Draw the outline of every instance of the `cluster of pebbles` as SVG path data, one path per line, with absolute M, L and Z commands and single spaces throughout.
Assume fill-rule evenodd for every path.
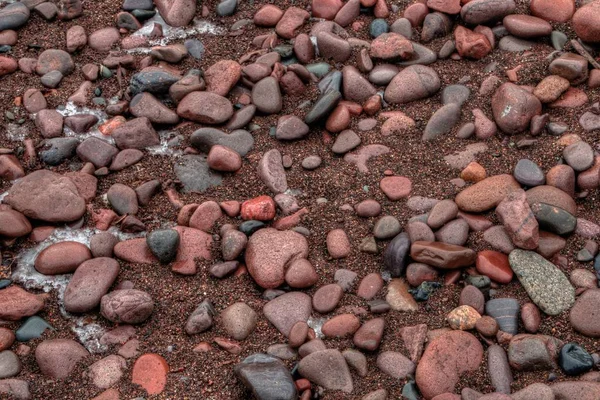
M 0 82 L 20 89 L 3 104 L 0 146 L 0 286 L 0 395 L 15 398 L 203 398 L 311 399 L 542 400 L 600 400 L 600 257 L 595 239 L 600 235 L 600 215 L 593 212 L 600 180 L 597 139 L 600 128 L 600 1 L 562 0 L 422 0 L 396 3 L 383 0 L 314 0 L 297 4 L 241 4 L 236 0 L 200 5 L 194 0 L 126 0 L 110 13 L 111 27 L 77 22 L 96 12 L 94 2 L 78 0 L 26 0 L 5 4 L 0 12 Z M 300 175 L 317 187 L 319 174 L 331 161 L 368 181 L 360 201 L 307 197 L 296 186 Z M 395 168 L 393 158 L 411 153 L 442 160 L 455 190 L 440 198 L 430 198 L 419 181 L 436 182 L 435 171 Z M 483 154 L 500 143 L 514 152 L 534 148 L 538 142 L 552 143 L 553 154 L 543 160 L 524 157 L 503 171 L 487 168 Z M 22 53 L 20 31 L 35 22 L 65 27 L 61 45 Z M 184 286 L 194 281 L 196 292 L 172 293 L 178 307 L 172 320 L 160 321 L 171 298 L 153 296 L 153 288 L 172 284 Z M 466 60 L 484 63 L 475 87 L 469 76 L 459 81 L 448 65 Z M 313 231 L 329 217 L 323 208 L 333 200 L 345 217 L 316 242 Z M 321 152 L 290 153 L 288 146 L 316 136 L 321 133 Z M 92 346 L 68 326 L 76 315 L 80 324 L 98 327 Z M 535 68 L 544 72 L 535 83 L 526 76 L 531 58 L 540 52 Z M 499 54 L 507 54 L 521 64 L 506 70 Z M 194 345 L 180 349 L 171 343 L 178 335 Z M 234 55 L 206 61 L 212 53 L 222 54 L 221 44 Z M 451 154 L 430 147 L 451 140 Z M 193 368 L 198 362 L 207 365 L 197 383 Z M 407 135 L 419 136 L 418 145 L 402 146 Z M 85 240 L 69 240 L 68 234 L 87 230 Z M 344 228 L 346 217 L 367 229 Z M 209 285 L 224 296 L 205 295 Z M 226 185 L 228 198 L 213 195 Z M 360 264 L 359 259 L 370 259 L 375 269 Z

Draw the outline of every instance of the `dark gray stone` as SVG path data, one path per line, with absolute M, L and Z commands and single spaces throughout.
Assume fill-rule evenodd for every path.
M 540 229 L 561 235 L 566 235 L 571 233 L 575 230 L 577 223 L 577 219 L 567 211 L 558 207 L 543 203 L 535 203 L 531 205 L 532 211 L 539 225 Z
M 144 70 L 132 76 L 130 83 L 130 88 L 132 95 L 135 95 L 142 92 L 149 92 L 155 94 L 166 94 L 172 84 L 176 83 L 181 78 L 178 76 L 164 71 L 156 70 L 144 71 Z
M 179 234 L 177 231 L 170 229 L 160 230 L 150 232 L 146 237 L 146 242 L 152 253 L 158 258 L 161 263 L 166 264 L 170 263 L 176 257 L 180 239 Z
M 486 314 L 494 318 L 497 322 L 500 330 L 511 334 L 516 335 L 518 331 L 518 318 L 520 307 L 519 303 L 516 299 L 508 298 L 500 298 L 487 301 L 485 307 Z
M 258 353 L 251 355 L 235 366 L 234 370 L 237 376 L 247 388 L 251 390 L 255 398 L 263 400 L 292 400 L 297 398 L 298 394 L 292 377 L 288 369 L 282 361 L 272 356 Z
M 308 125 L 325 117 L 330 113 L 340 100 L 342 96 L 340 92 L 336 90 L 331 90 L 319 98 L 311 108 L 305 117 L 305 121 Z
M 186 155 L 175 160 L 174 167 L 174 171 L 177 178 L 183 185 L 183 192 L 203 192 L 210 187 L 220 185 L 222 180 L 221 176 L 209 168 L 206 160 L 206 156 L 202 155 Z
M 46 329 L 54 329 L 45 320 L 37 316 L 31 316 L 16 330 L 15 335 L 16 339 L 21 342 L 26 342 L 30 340 L 40 338 Z
M 60 137 L 45 140 L 44 148 L 40 153 L 40 157 L 42 158 L 43 162 L 49 165 L 58 165 L 75 154 L 75 151 L 79 143 L 78 139 L 71 137 Z
M 577 344 L 573 343 L 566 343 L 561 349 L 559 356 L 559 364 L 561 368 L 566 375 L 574 376 L 579 375 L 592 369 L 594 362 L 592 356 L 583 348 Z
M 201 151 L 208 154 L 208 153 L 213 146 L 218 144 L 229 148 L 235 151 L 243 157 L 251 150 L 254 144 L 254 138 L 248 131 L 240 129 L 232 132 L 228 134 L 215 128 L 209 128 L 207 127 L 199 129 L 193 133 L 190 140 L 192 145 Z
M 389 242 L 384 251 L 383 256 L 383 262 L 386 270 L 390 271 L 392 277 L 400 277 L 404 271 L 408 261 L 411 243 L 408 233 L 402 232 Z
M 539 166 L 531 160 L 527 159 L 520 159 L 514 169 L 514 176 L 516 180 L 524 186 L 533 187 L 545 184 L 545 176 L 543 172 Z

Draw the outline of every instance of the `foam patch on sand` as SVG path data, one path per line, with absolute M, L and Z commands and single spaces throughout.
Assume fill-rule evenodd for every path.
M 322 327 L 326 321 L 326 319 L 324 318 L 315 318 L 311 316 L 308 320 L 307 323 L 309 327 L 313 329 L 317 338 L 323 338 L 324 336 L 322 332 Z
M 177 132 L 165 130 L 166 131 L 160 131 L 158 132 L 160 139 L 160 144 L 155 146 L 147 147 L 146 149 L 150 155 L 155 156 L 166 156 L 179 157 L 184 153 L 179 149 L 175 148 L 168 143 L 177 136 Z
M 201 35 L 222 35 L 226 33 L 226 29 L 213 24 L 205 20 L 193 20 L 193 27 L 173 27 L 167 24 L 157 11 L 155 16 L 147 20 L 141 28 L 133 33 L 132 36 L 148 36 L 152 33 L 155 23 L 162 25 L 163 37 L 155 40 L 150 40 L 149 43 L 152 46 L 165 46 L 171 42 Z M 128 50 L 127 53 L 133 53 L 144 54 L 148 53 L 150 49 L 141 47 Z
M 57 228 L 48 238 L 31 248 L 23 250 L 17 257 L 17 262 L 11 277 L 13 281 L 19 283 L 26 289 L 42 290 L 47 293 L 53 290 L 57 291 L 59 308 L 63 317 L 74 322 L 73 330 L 82 344 L 92 353 L 104 352 L 107 348 L 98 341 L 105 331 L 99 324 L 91 322 L 89 317 L 71 314 L 64 309 L 64 293 L 72 274 L 50 276 L 39 273 L 34 266 L 35 260 L 41 251 L 53 244 L 66 241 L 75 241 L 89 246 L 91 236 L 101 231 L 89 228 L 81 229 Z M 121 240 L 142 236 L 143 234 L 132 234 L 124 233 L 113 227 L 108 231 L 115 235 Z

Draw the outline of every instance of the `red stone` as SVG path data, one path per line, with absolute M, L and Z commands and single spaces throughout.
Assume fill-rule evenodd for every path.
M 485 250 L 478 253 L 476 260 L 476 268 L 478 272 L 489 277 L 491 279 L 499 283 L 509 283 L 513 277 L 513 272 L 509 264 L 507 255 L 496 251 L 489 250 Z
M 142 386 L 146 391 L 150 395 L 160 394 L 165 388 L 167 380 L 167 374 L 169 371 L 169 367 L 165 359 L 158 354 L 148 353 L 138 358 L 134 365 L 132 375 L 132 383 Z
M 389 199 L 393 201 L 398 200 L 402 198 L 408 197 L 411 191 L 412 187 L 412 183 L 408 178 L 401 176 L 392 176 L 383 178 L 380 182 L 380 188 Z
M 489 41 L 485 35 L 481 33 L 477 33 L 461 26 L 458 26 L 455 31 L 454 34 L 456 42 L 456 47 L 458 52 L 461 57 L 467 57 L 479 60 L 487 55 L 492 51 L 492 47 Z
M 276 205 L 274 200 L 270 196 L 264 195 L 243 202 L 241 206 L 241 217 L 245 220 L 251 220 L 268 221 L 273 219 L 276 214 Z

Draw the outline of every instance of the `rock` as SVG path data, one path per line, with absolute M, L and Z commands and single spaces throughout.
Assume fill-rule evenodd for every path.
M 21 362 L 18 356 L 13 352 L 9 350 L 0 351 L 0 379 L 10 378 L 18 375 L 21 371 L 22 367 Z
M 495 121 L 503 132 L 510 134 L 516 134 L 528 129 L 532 117 L 541 114 L 541 104 L 537 97 L 516 85 L 511 83 L 504 83 L 497 89 L 492 98 L 492 109 Z
M 528 203 L 529 201 L 530 206 L 536 203 L 543 203 L 560 208 L 572 215 L 575 216 L 577 212 L 577 208 L 574 199 L 563 191 L 552 186 L 542 185 L 530 189 L 526 192 Z
M 427 338 L 427 324 L 421 324 L 414 326 L 407 326 L 400 329 L 400 334 L 402 338 L 404 345 L 408 352 L 411 360 L 416 363 L 420 358 L 423 351 L 423 347 L 425 342 Z
M 175 124 L 180 120 L 176 113 L 171 110 L 157 99 L 150 93 L 144 92 L 145 93 L 140 93 L 133 97 L 130 103 L 130 112 L 137 117 L 147 117 L 152 123 L 161 124 Z
M 578 54 L 569 53 L 565 53 L 555 59 L 550 63 L 549 70 L 551 74 L 560 76 L 569 80 L 573 84 L 578 84 L 584 82 L 588 77 L 588 73 L 587 60 Z
M 514 12 L 516 8 L 516 3 L 512 0 L 473 0 L 463 6 L 460 13 L 462 19 L 468 24 L 477 25 L 484 24 L 501 19 L 505 16 Z
M 422 138 L 423 141 L 427 141 L 432 140 L 442 135 L 449 133 L 456 125 L 460 119 L 460 106 L 457 104 L 447 104 L 436 111 L 429 120 L 424 131 Z
M 335 259 L 345 258 L 350 254 L 351 250 L 351 245 L 347 236 L 345 232 L 341 229 L 336 229 L 329 232 L 327 236 L 327 246 L 328 252 L 331 257 Z
M 337 104 L 342 97 L 341 93 L 337 90 L 329 90 L 319 97 L 312 107 L 308 112 L 305 117 L 305 121 L 308 125 L 321 119 L 330 113 Z
M 161 263 L 167 264 L 174 260 L 177 254 L 177 250 L 180 242 L 180 238 L 179 233 L 175 230 L 167 229 L 165 230 L 159 230 L 151 232 L 146 236 L 146 242 L 150 250 Z
M 412 188 L 412 183 L 408 178 L 401 176 L 389 176 L 383 178 L 380 182 L 379 186 L 384 193 L 390 200 L 395 201 L 403 198 L 408 197 Z
M 274 27 L 283 15 L 283 11 L 278 7 L 274 5 L 270 4 L 266 4 L 259 9 L 254 15 L 253 20 L 255 25 L 269 27 Z M 315 13 L 315 9 L 313 6 L 313 14 Z
M 266 77 L 255 84 L 252 90 L 252 100 L 258 111 L 267 114 L 273 114 L 281 111 L 282 105 L 282 99 L 277 80 L 272 77 Z
M 559 355 L 559 365 L 566 375 L 574 376 L 579 375 L 590 370 L 595 365 L 591 355 L 582 347 L 574 343 L 566 343 L 561 349 Z
M 289 7 L 285 12 L 282 17 L 277 24 L 275 28 L 276 33 L 285 39 L 290 39 L 294 38 L 297 34 L 299 29 L 304 25 L 305 21 L 309 19 L 310 15 L 307 11 L 297 7 Z
M 191 140 L 192 145 L 201 151 L 208 154 L 213 146 L 220 145 L 227 147 L 237 152 L 243 158 L 252 148 L 254 143 L 254 139 L 250 133 L 244 130 L 235 130 L 228 134 L 214 128 L 202 128 L 192 133 Z
M 473 250 L 460 246 L 437 242 L 431 242 L 420 241 L 412 243 L 410 255 L 413 260 L 444 269 L 452 269 L 471 265 L 475 262 L 476 254 Z
M 463 219 L 459 218 L 449 222 L 436 232 L 435 236 L 436 240 L 444 243 L 461 246 L 465 245 L 468 239 L 469 227 L 468 223 Z
M 35 358 L 42 374 L 50 378 L 57 379 L 64 379 L 70 376 L 77 364 L 89 354 L 85 348 L 75 341 L 68 339 L 54 339 L 41 342 L 37 347 L 35 351 Z
M 376 350 L 380 345 L 383 334 L 385 324 L 385 320 L 382 318 L 375 318 L 364 323 L 355 333 L 353 338 L 353 342 L 355 346 L 363 350 L 372 351 Z
M 221 312 L 220 317 L 221 323 L 228 334 L 235 340 L 245 340 L 254 330 L 257 324 L 258 316 L 256 312 L 246 304 L 241 302 L 238 302 L 231 305 Z
M 532 93 L 543 103 L 550 103 L 556 101 L 561 95 L 565 91 L 570 88 L 570 82 L 566 79 L 560 76 L 556 75 L 551 75 L 544 78 L 536 87 Z
M 177 108 L 177 114 L 182 117 L 189 119 L 195 122 L 207 124 L 220 124 L 228 120 L 233 114 L 233 108 L 229 100 L 215 93 L 207 92 L 192 92 L 181 100 Z
M 510 394 L 511 390 L 511 385 L 513 381 L 513 377 L 507 357 L 506 353 L 502 347 L 498 345 L 493 345 L 488 348 L 488 369 L 490 373 L 490 378 L 495 389 L 498 393 Z
M 353 369 L 358 375 L 362 377 L 366 376 L 368 372 L 367 367 L 367 360 L 365 356 L 360 351 L 352 349 L 347 349 L 342 353 L 349 367 Z
M 392 277 L 400 277 L 404 271 L 407 261 L 411 242 L 407 233 L 400 233 L 387 245 L 383 255 L 384 259 L 383 262 L 386 270 L 390 271 Z
M 112 135 L 118 148 L 123 149 L 127 149 L 131 148 L 136 149 L 142 149 L 150 146 L 154 146 L 160 144 L 160 140 L 158 135 L 152 126 L 150 120 L 146 117 L 139 117 L 141 118 L 136 118 L 119 125 L 112 133 Z
M 571 307 L 575 301 L 574 296 L 574 289 L 564 274 L 555 266 L 536 253 L 517 249 L 512 251 L 509 256 L 509 261 L 512 269 L 534 303 L 543 311 L 549 315 L 557 315 Z
M 515 179 L 520 183 L 525 186 L 533 187 L 545 184 L 546 179 L 543 172 L 537 164 L 532 161 L 528 159 L 521 159 L 515 167 L 514 174 Z
M 423 27 L 421 33 L 421 41 L 426 43 L 432 40 L 437 37 L 442 37 L 451 32 L 452 28 L 452 20 L 446 14 L 438 12 L 433 12 L 426 15 L 423 23 Z
M 312 304 L 310 296 L 300 292 L 289 292 L 278 297 L 268 302 L 263 308 L 263 312 L 265 316 L 283 335 L 288 336 L 290 331 L 294 324 L 300 321 L 307 321 L 312 311 Z
M 446 319 L 451 328 L 457 330 L 470 330 L 474 328 L 477 321 L 482 316 L 474 308 L 468 305 L 462 305 L 452 310 L 447 316 Z
M 517 334 L 518 325 L 519 305 L 518 301 L 516 299 L 508 298 L 496 298 L 488 301 L 485 306 L 487 314 L 495 319 L 501 331 L 514 335 Z
M 19 28 L 27 22 L 30 16 L 30 11 L 24 3 L 20 2 L 9 4 L 4 6 L 2 10 L 0 10 L 0 31 L 15 29 Z
M 76 313 L 81 313 L 90 311 L 99 305 L 101 299 L 107 292 L 118 276 L 119 270 L 119 265 L 117 261 L 111 258 L 101 257 L 85 261 L 78 267 L 66 288 L 64 296 L 65 309 L 69 312 Z
M 162 17 L 170 26 L 181 27 L 188 25 L 192 20 L 196 11 L 196 3 L 192 0 L 156 0 L 155 3 L 158 11 Z
M 593 1 L 577 9 L 572 18 L 572 22 L 575 32 L 580 39 L 586 42 L 595 43 L 600 43 L 600 18 L 598 14 L 600 10 L 600 3 Z
M 387 87 L 384 94 L 384 98 L 386 102 L 394 104 L 403 104 L 429 97 L 436 93 L 440 88 L 441 84 L 438 74 L 434 70 L 429 67 L 420 65 L 413 65 L 404 69 L 394 77 Z
M 415 376 L 418 387 L 424 397 L 429 400 L 440 394 L 454 391 L 456 385 L 463 374 L 477 370 L 482 360 L 483 354 L 483 348 L 477 339 L 472 335 L 463 331 L 453 331 L 441 335 L 432 340 L 426 349 L 417 367 Z
M 120 323 L 136 324 L 141 323 L 150 317 L 154 309 L 154 302 L 149 294 L 140 290 L 132 289 L 124 289 L 122 290 L 115 290 L 105 295 L 101 299 L 101 314 L 110 321 Z
M 599 309 L 598 306 L 600 303 L 600 290 L 596 289 L 591 289 L 585 291 L 577 300 L 570 312 L 569 320 L 574 329 L 584 335 L 590 337 L 600 337 L 600 325 L 599 321 L 596 317 Z
M 9 238 L 17 238 L 29 234 L 32 230 L 31 222 L 21 213 L 11 209 L 6 210 L 0 210 L 0 235 Z
M 508 355 L 510 366 L 514 369 L 518 371 L 547 370 L 552 369 L 556 367 L 556 361 L 562 342 L 552 336 L 520 334 L 513 337 L 510 341 L 508 349 Z
M 384 351 L 379 354 L 377 358 L 377 366 L 381 371 L 395 379 L 404 379 L 409 375 L 414 374 L 415 368 L 415 363 L 410 360 L 400 353 L 392 351 Z
M 408 287 L 403 279 L 392 279 L 388 285 L 388 292 L 386 296 L 386 300 L 387 302 L 393 310 L 407 312 L 413 312 L 419 309 L 418 305 L 412 296 L 408 291 Z
M 566 235 L 575 231 L 577 223 L 577 219 L 566 211 L 561 208 L 542 203 L 533 203 L 531 208 L 534 215 L 538 222 L 541 229 L 561 235 Z
M 74 69 L 74 63 L 70 55 L 66 51 L 55 49 L 49 49 L 41 53 L 37 59 L 36 68 L 36 73 L 41 76 L 56 70 L 62 73 L 63 77 L 69 75 Z
M 575 171 L 580 172 L 584 171 L 590 168 L 594 163 L 594 153 L 590 145 L 583 141 L 578 141 L 564 148 L 563 152 L 563 156 L 568 165 L 572 167 Z
M 262 181 L 268 186 L 270 190 L 276 193 L 281 193 L 286 191 L 288 187 L 287 184 L 287 180 L 285 171 L 283 167 L 282 156 L 278 149 L 273 149 L 266 152 L 261 159 L 258 165 L 258 174 Z
M 554 395 L 551 388 L 546 385 L 542 383 L 534 383 L 521 390 L 512 394 L 513 400 L 551 400 L 555 399 Z
M 460 294 L 459 301 L 459 306 L 467 305 L 474 309 L 477 313 L 481 315 L 484 311 L 485 299 L 483 293 L 476 287 L 472 285 L 468 285 L 463 288 Z
M 276 129 L 275 137 L 280 140 L 295 140 L 300 139 L 306 136 L 309 132 L 309 127 L 299 118 L 293 115 L 286 115 L 279 118 Z
M 530 3 L 530 9 L 532 14 L 547 21 L 566 22 L 570 20 L 575 10 L 575 2 L 572 0 L 551 1 L 547 0 L 532 0 Z
M 342 131 L 337 137 L 331 149 L 335 154 L 344 154 L 357 147 L 361 142 L 361 138 L 353 131 L 348 129 Z M 307 131 L 308 133 L 308 126 Z
M 513 272 L 510 267 L 507 256 L 498 252 L 490 250 L 485 250 L 477 253 L 476 266 L 478 272 L 489 277 L 494 281 L 505 284 L 510 282 L 513 276 Z
M 18 69 L 18 65 L 16 61 L 11 58 L 2 56 L 0 56 L 0 77 L 14 72 Z
M 90 259 L 92 256 L 88 247 L 81 243 L 70 241 L 63 241 L 51 245 L 44 249 L 37 257 L 34 265 L 37 271 L 46 275 L 54 275 L 70 273 L 74 272 L 82 262 Z M 64 257 L 68 254 L 68 258 Z
M 501 203 L 497 206 L 496 210 L 499 220 L 503 223 L 506 230 L 515 245 L 522 248 L 531 250 L 537 248 L 539 239 L 539 227 L 534 215 L 527 201 L 526 193 L 521 189 L 509 193 Z
M 205 300 L 197 306 L 190 315 L 186 321 L 185 330 L 188 335 L 192 335 L 196 334 L 201 333 L 209 329 L 213 324 L 213 318 L 216 314 L 216 312 L 209 300 Z
M 459 25 L 454 32 L 456 44 L 456 48 L 460 56 L 472 58 L 478 60 L 483 58 L 491 52 L 493 48 L 486 36 L 481 33 L 474 32 Z
M 374 58 L 386 60 L 403 60 L 410 59 L 413 54 L 413 44 L 403 36 L 393 32 L 388 33 L 383 33 L 373 40 L 369 51 L 369 55 Z
M 355 333 L 359 329 L 360 325 L 360 321 L 355 315 L 351 314 L 340 314 L 328 320 L 324 323 L 322 327 L 322 331 L 324 336 L 330 338 L 341 338 Z
M 298 371 L 300 375 L 321 386 L 328 390 L 340 390 L 346 393 L 351 393 L 353 390 L 353 384 L 351 375 L 343 355 L 337 349 L 331 349 L 314 352 L 301 359 L 298 365 Z
M 132 383 L 139 385 L 150 395 L 160 394 L 165 388 L 167 381 L 167 375 L 169 371 L 169 367 L 165 359 L 161 356 L 157 354 L 148 353 L 139 357 L 134 364 L 132 372 Z
M 376 90 L 360 73 L 355 67 L 347 65 L 342 70 L 342 89 L 344 97 L 347 100 L 362 103 L 370 97 L 376 94 Z
M 553 384 L 551 387 L 556 399 L 567 399 L 588 400 L 592 400 L 596 398 L 600 395 L 600 383 L 596 382 L 575 382 L 567 381 Z
M 16 399 L 22 399 L 26 400 L 31 398 L 31 394 L 29 389 L 29 385 L 27 381 L 16 379 L 4 379 L 0 381 L 0 393 L 6 394 L 15 398 Z
M 455 201 L 460 210 L 468 212 L 481 212 L 486 211 L 496 206 L 511 192 L 520 189 L 518 182 L 510 175 L 505 174 L 492 176 L 485 179 L 462 191 L 456 196 Z
M 547 36 L 552 32 L 552 26 L 546 21 L 540 18 L 528 15 L 511 14 L 503 18 L 503 25 L 510 34 L 523 38 L 533 38 Z
M 339 36 L 327 31 L 322 31 L 317 34 L 317 43 L 319 54 L 323 56 L 326 59 L 332 59 L 336 62 L 345 62 L 350 57 L 351 53 L 350 44 Z
M 297 398 L 297 391 L 292 377 L 285 364 L 277 358 L 268 355 L 257 353 L 246 358 L 240 363 L 235 366 L 234 370 L 236 375 L 248 389 L 250 389 L 255 397 L 260 399 L 275 398 L 286 400 L 292 400 Z

